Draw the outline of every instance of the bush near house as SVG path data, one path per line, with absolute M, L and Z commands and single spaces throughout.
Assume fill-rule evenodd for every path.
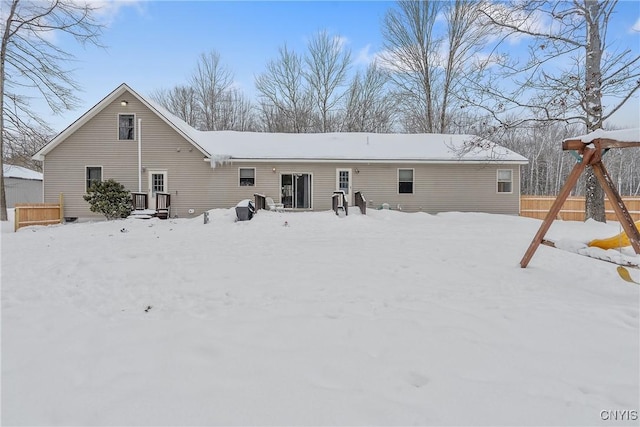
M 120 218 L 124 218 L 130 215 L 131 211 L 131 196 L 129 191 L 121 184 L 113 179 L 93 183 L 86 194 L 82 197 L 90 204 L 90 209 L 92 212 L 101 213 L 109 220 Z

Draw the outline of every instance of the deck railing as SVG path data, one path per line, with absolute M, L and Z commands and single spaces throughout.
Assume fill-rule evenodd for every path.
M 155 195 L 156 203 L 156 216 L 161 219 L 167 219 L 170 215 L 170 207 L 171 203 L 170 198 L 170 193 L 157 192 Z
M 254 194 L 255 204 L 255 210 L 266 209 L 266 196 L 263 194 L 256 193 Z
M 344 191 L 335 191 L 332 196 L 332 208 L 338 216 L 342 211 L 346 215 L 348 215 L 348 202 L 345 195 Z
M 359 191 L 358 191 L 354 193 L 354 201 L 355 205 L 359 207 L 362 214 L 366 216 L 366 200 L 363 194 Z
M 139 192 L 131 192 L 132 198 L 132 210 L 146 210 L 148 206 L 148 201 L 147 197 L 148 197 L 147 193 Z

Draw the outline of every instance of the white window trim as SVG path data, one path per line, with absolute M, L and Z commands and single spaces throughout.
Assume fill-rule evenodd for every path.
M 512 169 L 497 169 L 496 172 L 496 194 L 513 194 L 514 184 L 514 174 Z M 501 182 L 510 182 L 511 184 L 511 191 L 508 192 L 504 191 L 499 191 L 499 183 Z M 501 171 L 509 171 L 511 176 L 510 181 L 501 181 L 499 180 L 499 176 Z
M 415 180 L 416 182 L 415 168 L 397 168 L 396 187 L 396 194 L 400 196 L 410 195 L 414 195 L 416 192 L 416 185 Z M 399 179 L 400 170 L 411 170 L 412 172 L 412 192 L 410 193 L 401 193 L 400 190 L 400 177 Z
M 84 170 L 84 179 L 85 193 L 89 192 L 88 191 L 87 182 L 87 169 L 90 168 L 100 168 L 101 172 L 101 177 L 100 182 L 104 182 L 104 167 L 101 165 L 85 165 Z
M 123 141 L 124 142 L 136 141 L 138 136 L 137 121 L 136 114 L 134 113 L 118 113 L 117 115 L 116 126 L 116 140 L 119 142 Z M 133 115 L 133 125 L 134 135 L 133 139 L 120 139 L 120 131 L 119 133 L 120 125 L 120 116 L 122 116 L 123 115 Z
M 257 185 L 257 177 L 256 168 L 254 167 L 238 167 L 238 174 L 237 181 L 237 185 L 239 188 L 250 187 L 256 187 Z M 240 184 L 240 170 L 243 169 L 253 169 L 254 173 L 254 184 L 251 186 L 246 185 L 244 186 Z

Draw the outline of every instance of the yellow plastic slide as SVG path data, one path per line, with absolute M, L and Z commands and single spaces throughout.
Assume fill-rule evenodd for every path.
M 589 242 L 588 245 L 590 247 L 598 247 L 604 249 L 614 249 L 631 245 L 629 238 L 625 231 L 619 234 L 609 238 L 603 239 L 595 239 Z M 640 221 L 636 221 L 635 224 L 636 228 L 640 229 Z

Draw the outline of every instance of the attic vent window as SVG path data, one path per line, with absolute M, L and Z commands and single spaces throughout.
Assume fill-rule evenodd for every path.
M 135 122 L 135 118 L 133 114 L 118 114 L 118 125 L 119 129 L 118 134 L 118 140 L 135 140 L 135 128 L 134 124 Z

